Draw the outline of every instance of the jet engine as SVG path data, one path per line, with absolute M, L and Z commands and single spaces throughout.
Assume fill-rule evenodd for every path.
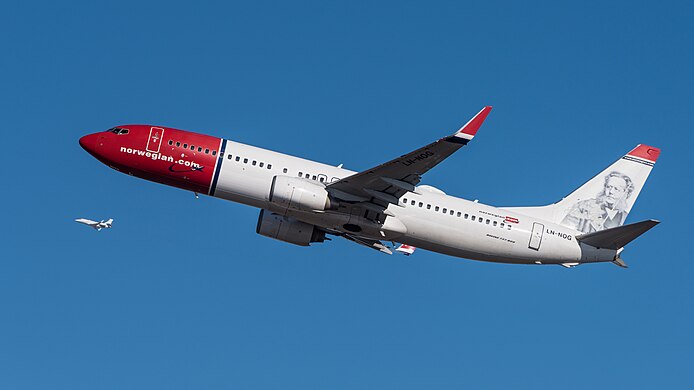
M 269 199 L 273 205 L 275 210 L 285 216 L 289 210 L 305 211 L 322 210 L 330 209 L 333 206 L 337 206 L 331 200 L 325 187 L 299 178 L 284 176 L 275 176 L 270 190 Z
M 307 246 L 311 243 L 316 242 L 323 242 L 325 239 L 325 232 L 316 228 L 315 225 L 302 222 L 293 218 L 288 217 L 273 213 L 267 210 L 261 210 L 256 231 L 260 235 L 302 246 Z

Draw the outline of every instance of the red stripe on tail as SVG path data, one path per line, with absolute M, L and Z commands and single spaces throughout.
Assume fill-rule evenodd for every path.
M 626 155 L 637 157 L 654 162 L 658 159 L 660 153 L 660 149 L 658 148 L 642 144 L 640 144 Z

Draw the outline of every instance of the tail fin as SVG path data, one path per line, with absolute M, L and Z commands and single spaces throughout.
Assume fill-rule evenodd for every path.
M 516 212 L 544 219 L 575 229 L 584 233 L 590 233 L 623 225 L 626 218 L 645 183 L 660 153 L 660 149 L 641 144 L 570 194 L 555 204 L 539 207 L 526 207 L 506 208 Z

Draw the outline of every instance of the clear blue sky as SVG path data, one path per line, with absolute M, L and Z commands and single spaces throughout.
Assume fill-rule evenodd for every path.
M 0 275 L 0 389 L 381 389 L 693 388 L 694 314 L 692 310 L 692 126 L 694 50 L 692 2 L 373 2 L 81 2 L 11 2 L 0 11 L 0 59 L 3 174 Z M 458 196 L 500 206 L 544 204 L 557 200 L 640 142 L 664 150 L 628 221 L 657 218 L 663 223 L 630 245 L 622 255 L 631 266 L 627 271 L 608 263 L 572 269 L 481 263 L 420 251 L 410 258 L 384 255 L 339 239 L 307 249 L 255 235 L 258 210 L 129 177 L 106 168 L 78 147 L 78 137 L 123 123 L 150 123 L 198 131 L 361 171 L 455 131 L 485 104 L 495 108 L 472 143 L 424 177 L 424 182 Z M 98 233 L 72 222 L 73 217 L 115 218 L 114 229 Z

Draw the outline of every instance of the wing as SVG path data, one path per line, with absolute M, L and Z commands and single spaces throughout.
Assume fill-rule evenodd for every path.
M 399 197 L 409 191 L 414 191 L 415 186 L 421 181 L 421 176 L 437 165 L 466 144 L 473 138 L 491 110 L 491 106 L 485 107 L 467 123 L 454 134 L 443 138 L 430 144 L 378 166 L 342 179 L 329 185 L 327 189 L 333 196 L 348 201 L 372 203 L 376 200 L 386 204 L 391 203 L 397 204 Z
M 75 222 L 81 223 L 87 225 L 93 225 L 98 224 L 98 222 L 91 220 L 83 218 L 78 218 L 80 219 L 75 219 Z

